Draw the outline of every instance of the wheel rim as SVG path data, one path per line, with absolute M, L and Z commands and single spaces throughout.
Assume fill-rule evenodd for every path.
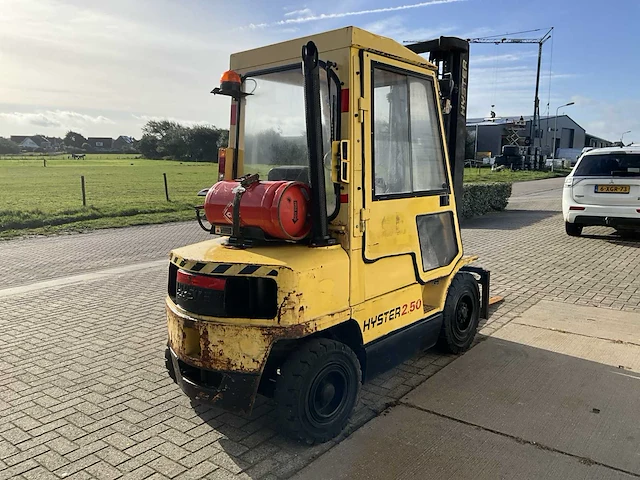
M 457 339 L 464 341 L 466 338 L 472 324 L 472 321 L 474 317 L 474 302 L 470 295 L 467 294 L 462 296 L 457 303 L 455 311 L 455 320 L 453 323 L 454 329 L 454 333 Z
M 310 420 L 317 425 L 323 425 L 332 422 L 341 413 L 347 400 L 349 388 L 348 375 L 344 367 L 338 364 L 332 364 L 326 366 L 315 378 L 309 390 L 307 405 Z

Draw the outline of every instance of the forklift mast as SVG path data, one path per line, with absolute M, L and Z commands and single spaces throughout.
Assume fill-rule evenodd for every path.
M 465 162 L 466 126 L 468 79 L 469 42 L 460 38 L 442 36 L 437 39 L 406 45 L 408 49 L 418 54 L 430 53 L 429 60 L 437 66 L 441 93 L 443 97 L 443 114 L 449 161 L 453 179 L 454 194 L 457 200 L 457 207 L 459 215 L 462 204 L 464 166 Z

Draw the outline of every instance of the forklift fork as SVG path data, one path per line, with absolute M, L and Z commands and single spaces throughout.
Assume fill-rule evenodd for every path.
M 490 302 L 490 271 L 477 266 L 466 265 L 459 270 L 463 271 L 476 274 L 480 276 L 479 282 L 482 288 L 481 295 L 481 306 L 480 317 L 488 320 L 488 313 Z

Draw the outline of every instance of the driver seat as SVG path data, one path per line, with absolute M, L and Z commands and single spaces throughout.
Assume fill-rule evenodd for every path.
M 304 183 L 310 186 L 309 170 L 309 166 L 279 166 L 273 168 L 269 171 L 267 180 L 272 181 L 295 181 Z

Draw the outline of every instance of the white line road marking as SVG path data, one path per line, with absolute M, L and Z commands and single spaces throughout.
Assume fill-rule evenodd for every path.
M 96 281 L 111 276 L 164 266 L 169 266 L 169 259 L 158 260 L 140 263 L 132 264 L 120 267 L 110 268 L 83 274 L 78 274 L 44 281 L 36 282 L 31 284 L 3 289 L 0 289 L 0 298 L 5 297 L 19 295 L 30 292 L 51 288 Z

